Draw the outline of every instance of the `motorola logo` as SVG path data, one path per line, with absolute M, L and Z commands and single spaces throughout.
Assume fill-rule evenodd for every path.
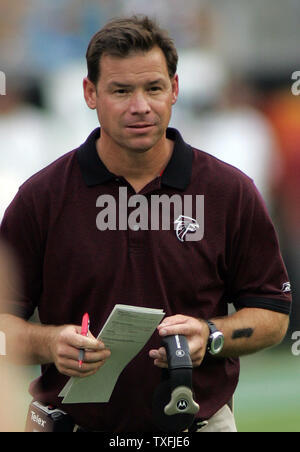
M 186 399 L 181 399 L 177 402 L 177 406 L 176 404 L 178 410 L 182 411 L 186 409 L 187 408 L 189 403 L 188 402 Z
M 176 356 L 181 358 L 182 357 L 186 356 L 185 355 L 185 351 L 181 349 L 177 350 L 176 351 Z

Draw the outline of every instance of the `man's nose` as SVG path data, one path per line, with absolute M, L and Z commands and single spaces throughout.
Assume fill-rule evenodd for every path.
M 136 92 L 131 96 L 130 105 L 130 112 L 131 114 L 135 114 L 144 115 L 150 112 L 151 109 L 147 98 L 146 94 L 141 92 Z

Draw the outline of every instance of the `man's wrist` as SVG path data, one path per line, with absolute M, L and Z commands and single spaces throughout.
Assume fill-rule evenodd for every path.
M 56 354 L 55 350 L 56 348 L 56 343 L 59 332 L 63 327 L 59 326 L 51 326 L 39 324 L 31 324 L 31 348 L 34 361 L 39 364 L 45 364 L 54 363 Z
M 218 355 L 222 352 L 224 345 L 224 337 L 223 333 L 219 330 L 215 323 L 211 320 L 206 320 L 207 325 L 208 327 L 209 333 L 207 341 L 207 352 L 209 352 L 212 356 Z

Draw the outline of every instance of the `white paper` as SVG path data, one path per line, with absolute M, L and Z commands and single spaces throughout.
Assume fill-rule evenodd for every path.
M 130 361 L 135 357 L 148 341 L 165 314 L 162 309 L 155 309 L 116 304 L 98 336 L 104 343 L 106 347 L 110 349 L 111 355 L 104 365 L 100 368 L 96 374 L 85 378 L 79 378 L 71 377 L 58 396 L 64 397 L 62 403 L 99 403 L 108 402 L 120 374 Z

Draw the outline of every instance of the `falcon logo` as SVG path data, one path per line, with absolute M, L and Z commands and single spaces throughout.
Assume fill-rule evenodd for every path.
M 190 217 L 186 216 L 180 215 L 176 221 L 173 223 L 177 225 L 176 228 L 176 235 L 178 239 L 182 242 L 184 242 L 186 234 L 189 232 L 194 233 L 200 227 L 198 222 L 194 219 Z

